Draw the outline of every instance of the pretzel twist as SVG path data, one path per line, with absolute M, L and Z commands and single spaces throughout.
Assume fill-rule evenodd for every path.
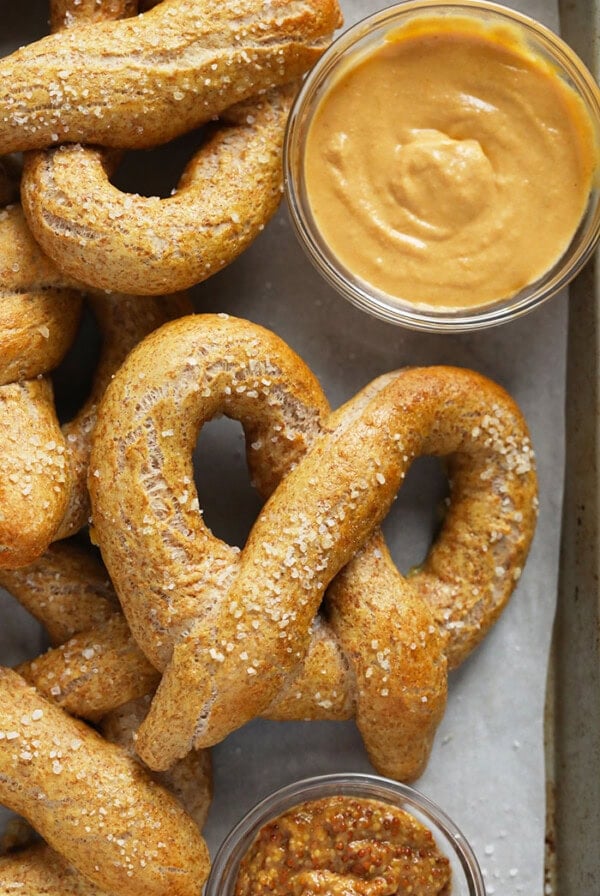
M 31 228 L 44 250 L 72 276 L 102 289 L 133 290 L 145 296 L 189 287 L 223 269 L 253 241 L 277 209 L 281 198 L 283 137 L 295 87 L 280 88 L 224 111 L 206 142 L 188 164 L 173 195 L 165 199 L 123 193 L 108 181 L 115 166 L 111 156 L 77 145 L 68 145 L 53 151 L 28 154 L 21 194 Z
M 317 382 L 298 358 L 275 335 L 245 322 L 206 315 L 165 326 L 134 351 L 107 391 L 96 428 L 90 470 L 94 531 L 136 640 L 164 678 L 138 736 L 138 750 L 150 767 L 163 768 L 193 747 L 214 743 L 255 715 L 272 710 L 277 693 L 325 658 L 337 683 L 355 679 L 354 697 L 335 691 L 334 713 L 350 702 L 374 764 L 387 775 L 412 778 L 422 770 L 444 706 L 446 655 L 454 666 L 479 642 L 508 599 L 525 559 L 534 528 L 536 480 L 526 426 L 516 406 L 500 388 L 476 374 L 450 368 L 401 371 L 379 379 L 331 417 Z M 242 421 L 246 433 L 251 471 L 261 493 L 269 494 L 284 477 L 256 522 L 242 555 L 211 535 L 199 516 L 190 459 L 199 426 L 219 411 Z M 393 567 L 379 535 L 373 535 L 410 463 L 421 453 L 449 454 L 453 496 L 442 532 L 419 574 L 406 581 Z M 345 564 L 349 564 L 330 590 L 326 606 L 329 623 L 313 620 L 327 585 Z M 308 651 L 318 663 L 301 665 Z M 291 712 L 289 695 L 279 718 Z
M 162 894 L 166 891 L 183 896 L 196 894 L 207 875 L 209 864 L 206 846 L 195 825 L 174 798 L 152 781 L 139 764 L 123 749 L 110 744 L 82 723 L 73 719 L 44 699 L 15 673 L 5 669 L 0 674 L 0 802 L 25 817 L 53 848 L 57 850 L 87 878 L 100 887 L 114 894 Z
M 68 536 L 87 523 L 89 508 L 86 480 L 91 435 L 97 406 L 109 380 L 132 346 L 153 329 L 176 315 L 188 312 L 192 307 L 183 296 L 138 300 L 133 296 L 96 294 L 88 297 L 103 336 L 103 347 L 88 400 L 72 420 L 61 428 L 55 412 L 53 388 L 47 374 L 59 363 L 74 338 L 78 326 L 81 303 L 81 286 L 62 274 L 36 245 L 18 205 L 0 211 L 0 272 L 4 290 L 0 306 L 0 430 L 6 435 L 0 465 L 0 567 L 17 567 L 29 563 L 44 552 L 52 540 Z
M 74 278 L 98 288 L 152 295 L 194 285 L 229 264 L 258 235 L 277 208 L 281 195 L 283 134 L 294 90 L 281 86 L 295 81 L 315 62 L 341 19 L 336 0 L 278 0 L 265 6 L 262 0 L 233 0 L 211 5 L 192 0 L 164 0 L 154 10 L 116 24 L 99 21 L 87 27 L 79 25 L 91 11 L 85 3 L 78 12 L 74 3 L 59 3 L 51 21 L 56 29 L 77 24 L 76 32 L 32 44 L 0 63 L 6 77 L 17 78 L 10 95 L 0 99 L 8 113 L 0 121 L 0 146 L 16 143 L 20 149 L 43 148 L 65 140 L 127 148 L 157 145 L 220 116 L 221 124 L 188 165 L 173 196 L 166 199 L 125 195 L 108 182 L 115 162 L 103 152 L 76 145 L 30 155 L 25 164 L 22 198 L 31 228 L 46 253 Z M 130 4 L 114 3 L 120 14 L 131 12 Z

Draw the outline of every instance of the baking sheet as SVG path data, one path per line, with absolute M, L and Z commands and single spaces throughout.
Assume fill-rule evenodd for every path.
M 452 337 L 410 333 L 364 316 L 337 296 L 315 273 L 296 242 L 284 208 L 250 250 L 231 267 L 194 290 L 198 311 L 226 311 L 271 327 L 305 358 L 320 378 L 333 405 L 341 403 L 379 373 L 408 364 L 455 364 L 474 368 L 498 381 L 518 400 L 529 423 L 537 453 L 540 488 L 540 519 L 530 558 L 516 592 L 501 620 L 476 653 L 452 676 L 447 714 L 439 731 L 430 765 L 417 786 L 444 807 L 472 842 L 485 874 L 489 896 L 543 893 L 544 870 L 545 786 L 543 743 L 543 713 L 547 665 L 557 589 L 564 450 L 564 418 L 567 300 L 561 296 L 522 320 L 487 332 Z M 327 772 L 371 770 L 353 723 L 272 723 L 257 720 L 214 749 L 215 798 L 205 833 L 212 851 L 248 807 L 275 788 L 303 776 Z M 216 534 L 241 544 L 258 506 L 243 470 L 241 428 L 221 420 L 210 425 L 200 439 L 197 464 L 201 503 Z M 384 527 L 394 556 L 404 571 L 422 558 L 435 523 L 436 505 L 445 489 L 436 464 L 424 460 L 414 471 Z M 39 650 L 41 633 L 9 597 L 0 597 L 0 660 L 12 663 Z M 42 32 L 46 15 L 44 2 L 34 2 L 25 9 L 5 4 L 4 51 Z M 559 15 L 555 3 L 535 0 L 514 5 L 556 29 Z M 347 24 L 387 4 L 363 0 L 341 0 Z M 165 168 L 150 155 L 135 160 L 132 167 Z

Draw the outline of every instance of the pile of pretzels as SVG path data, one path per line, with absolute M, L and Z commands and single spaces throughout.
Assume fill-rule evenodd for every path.
M 374 767 L 386 776 L 409 781 L 423 773 L 446 702 L 448 670 L 461 664 L 496 621 L 516 585 L 533 538 L 537 508 L 535 464 L 527 427 L 514 401 L 498 386 L 473 371 L 447 367 L 405 369 L 384 374 L 334 412 L 312 371 L 274 332 L 224 314 L 196 314 L 183 291 L 229 264 L 262 231 L 281 199 L 281 149 L 286 120 L 299 80 L 326 47 L 341 19 L 335 0 L 164 0 L 139 7 L 135 0 L 50 0 L 51 35 L 0 61 L 0 583 L 46 628 L 49 651 L 15 669 L 0 668 L 0 802 L 24 819 L 0 862 L 0 896 L 10 893 L 148 896 L 200 894 L 211 865 L 201 831 L 211 799 L 210 747 L 256 716 L 279 720 L 355 719 Z M 242 552 L 215 537 L 204 523 L 194 482 L 192 453 L 202 426 L 220 413 L 242 422 L 252 480 L 265 502 Z M 406 578 L 394 566 L 379 528 L 412 462 L 425 453 L 446 458 L 451 494 L 439 534 L 423 564 Z M 109 182 L 124 150 L 155 146 L 198 127 L 200 147 L 168 199 L 123 194 Z M 74 343 L 84 302 L 96 320 L 103 342 L 89 397 L 73 419 L 59 423 L 51 375 Z

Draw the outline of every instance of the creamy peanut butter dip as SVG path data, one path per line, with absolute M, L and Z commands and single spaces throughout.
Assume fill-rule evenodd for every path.
M 512 26 L 489 27 L 465 16 L 427 16 L 389 33 L 384 43 L 349 60 L 320 101 L 307 135 L 304 169 L 307 195 L 317 227 L 339 261 L 354 275 L 392 297 L 435 308 L 472 308 L 510 297 L 542 276 L 565 252 L 585 211 L 597 164 L 596 134 L 583 104 L 550 63 L 528 50 Z
M 302 803 L 263 826 L 241 864 L 234 896 L 410 896 L 448 896 L 451 891 L 451 873 L 449 861 L 437 848 L 431 831 L 406 812 L 392 805 L 376 800 L 337 796 Z

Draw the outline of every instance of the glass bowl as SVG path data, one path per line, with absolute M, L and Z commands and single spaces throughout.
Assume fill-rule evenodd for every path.
M 600 185 L 597 170 L 583 218 L 567 250 L 557 262 L 538 279 L 509 298 L 468 308 L 437 308 L 393 297 L 359 278 L 337 258 L 320 232 L 312 214 L 303 172 L 306 140 L 313 116 L 322 98 L 338 74 L 354 59 L 366 55 L 383 43 L 387 34 L 412 20 L 430 16 L 450 16 L 473 19 L 487 26 L 508 26 L 518 33 L 527 50 L 549 63 L 555 73 L 574 90 L 581 100 L 591 122 L 597 149 L 600 144 L 600 91 L 594 79 L 577 55 L 553 32 L 533 19 L 498 4 L 473 0 L 446 3 L 439 0 L 409 0 L 373 14 L 345 32 L 332 44 L 306 78 L 290 114 L 284 150 L 285 189 L 293 223 L 301 243 L 317 269 L 335 289 L 359 308 L 387 321 L 413 329 L 434 332 L 459 332 L 487 327 L 512 320 L 534 309 L 564 287 L 577 275 L 592 253 L 600 235 Z
M 240 863 L 261 828 L 267 823 L 291 808 L 307 801 L 341 795 L 377 800 L 405 810 L 431 831 L 440 850 L 449 860 L 452 872 L 452 896 L 485 896 L 485 888 L 479 865 L 469 844 L 461 832 L 445 813 L 430 800 L 411 787 L 374 775 L 345 773 L 321 776 L 303 780 L 280 789 L 259 803 L 238 823 L 225 840 L 216 857 L 203 896 L 233 896 Z

